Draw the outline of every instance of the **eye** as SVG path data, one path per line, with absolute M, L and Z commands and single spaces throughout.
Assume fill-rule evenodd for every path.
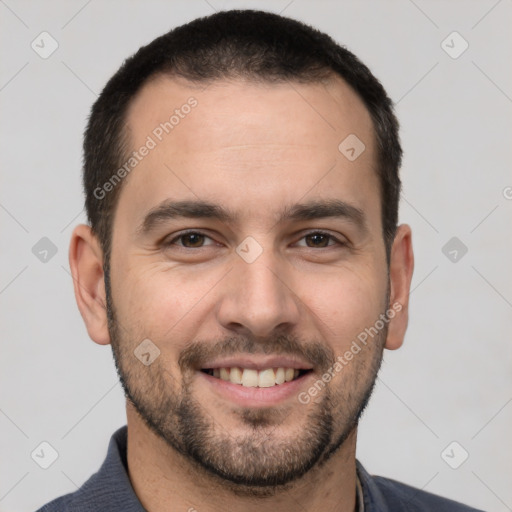
M 176 246 L 180 248 L 191 249 L 199 249 L 210 245 L 215 245 L 215 241 L 205 234 L 198 231 L 188 231 L 180 234 L 168 241 L 164 241 L 164 246 Z M 300 240 L 305 240 L 305 243 L 298 243 L 295 245 L 311 248 L 326 248 L 336 245 L 343 246 L 347 245 L 329 233 L 321 231 L 313 231 L 303 236 Z M 208 239 L 211 243 L 205 243 Z
M 193 231 L 182 233 L 171 240 L 163 244 L 167 246 L 176 245 L 185 248 L 201 248 L 205 246 L 205 240 L 209 240 L 214 241 L 209 237 L 201 232 Z M 181 243 L 176 243 L 177 241 L 181 241 Z M 212 245 L 211 243 L 206 245 Z
M 323 248 L 332 246 L 337 244 L 342 246 L 347 244 L 342 242 L 332 235 L 328 233 L 321 231 L 315 231 L 307 234 L 302 237 L 301 240 L 306 240 L 306 247 L 313 248 Z M 334 241 L 334 243 L 329 243 L 329 241 Z M 311 244 L 307 243 L 311 241 Z

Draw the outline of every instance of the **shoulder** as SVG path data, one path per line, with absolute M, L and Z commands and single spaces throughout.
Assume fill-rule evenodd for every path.
M 70 493 L 55 499 L 37 510 L 36 512 L 61 512 L 67 511 L 71 509 L 78 512 L 81 509 L 78 509 L 71 504 L 74 499 L 75 493 Z
M 106 458 L 99 470 L 95 473 L 76 491 L 57 498 L 40 508 L 36 512 L 94 512 L 98 511 L 121 512 L 144 512 L 143 508 L 135 494 L 128 475 L 126 457 L 127 429 L 124 425 L 111 436 Z
M 125 496 L 120 496 L 117 486 L 116 477 L 112 478 L 111 474 L 109 479 L 101 468 L 100 471 L 94 474 L 76 491 L 59 497 L 46 504 L 35 512 L 90 512 L 104 510 L 114 511 L 123 510 L 133 510 L 133 505 L 131 500 L 126 500 Z
M 97 509 L 98 491 L 101 495 L 101 488 L 98 484 L 97 479 L 97 473 L 92 476 L 76 491 L 59 497 L 46 504 L 35 512 L 67 512 L 71 511 L 76 512 L 90 512 Z
M 429 512 L 433 510 L 437 512 L 482 512 L 482 511 L 444 497 L 430 493 L 395 480 L 379 476 L 373 476 L 367 473 L 363 466 L 357 460 L 357 469 L 362 485 L 365 504 L 365 510 L 382 510 L 392 512 Z
M 382 477 L 373 477 L 376 485 L 389 502 L 390 510 L 395 510 L 392 506 L 402 506 L 404 510 L 418 512 L 425 512 L 435 510 L 438 512 L 478 512 L 478 510 L 461 503 L 422 490 L 394 480 Z

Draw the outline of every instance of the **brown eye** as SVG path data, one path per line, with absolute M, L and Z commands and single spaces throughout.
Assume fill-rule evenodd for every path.
M 199 233 L 190 233 L 183 235 L 179 238 L 182 239 L 182 245 L 188 247 L 192 247 L 194 248 L 202 246 L 204 242 L 205 236 Z
M 325 248 L 334 246 L 335 245 L 342 246 L 346 245 L 340 241 L 331 234 L 319 231 L 315 231 L 308 234 L 302 237 L 301 241 L 305 239 L 305 243 L 298 244 L 303 247 L 314 248 Z
M 311 241 L 311 245 L 307 245 L 310 247 L 324 247 L 328 246 L 328 242 L 330 237 L 327 235 L 317 233 L 309 235 L 308 235 L 304 238 Z
M 171 246 L 175 245 L 182 248 L 201 248 L 211 244 L 205 244 L 205 240 L 211 240 L 211 238 L 204 234 L 199 232 L 194 232 L 190 231 L 177 236 L 168 242 L 165 243 L 166 246 Z

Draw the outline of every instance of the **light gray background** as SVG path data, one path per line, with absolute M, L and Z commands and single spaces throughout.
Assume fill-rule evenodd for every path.
M 383 475 L 495 512 L 512 510 L 512 348 L 511 197 L 512 59 L 512 1 L 459 1 L 289 2 L 225 2 L 197 0 L 187 2 L 67 1 L 35 2 L 0 0 L 0 74 L 2 187 L 0 197 L 1 247 L 0 305 L 2 318 L 0 425 L 0 511 L 29 511 L 81 485 L 102 463 L 111 433 L 125 422 L 124 398 L 115 373 L 110 347 L 99 347 L 89 339 L 74 301 L 67 257 L 68 242 L 73 226 L 84 221 L 80 176 L 82 134 L 90 107 L 107 80 L 126 57 L 157 36 L 190 19 L 224 8 L 257 7 L 295 17 L 326 31 L 367 63 L 396 102 L 405 152 L 400 220 L 412 225 L 416 264 L 411 297 L 411 320 L 403 348 L 387 353 L 377 388 L 359 429 L 358 457 L 370 472 Z M 60 456 L 46 471 L 32 461 L 31 452 L 43 441 L 50 442 Z M 60 46 L 48 59 L 42 59 L 30 46 L 42 31 L 48 31 Z M 451 469 L 440 454 L 454 440 L 470 455 L 458 469 Z M 455 30 L 470 44 L 468 50 L 454 60 L 440 45 Z M 443 245 L 456 235 L 469 249 L 455 264 L 441 252 Z M 47 237 L 57 246 L 58 253 L 44 264 L 31 251 L 40 238 Z M 457 462 L 463 452 L 458 448 L 447 453 Z M 447 42 L 457 50 L 461 41 Z

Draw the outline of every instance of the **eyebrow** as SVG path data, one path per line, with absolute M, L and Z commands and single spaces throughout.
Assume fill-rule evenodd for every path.
M 137 229 L 137 234 L 142 235 L 149 233 L 160 225 L 177 218 L 211 219 L 226 223 L 235 223 L 241 219 L 239 215 L 220 205 L 200 200 L 194 200 L 176 201 L 166 200 L 148 212 Z M 353 205 L 337 199 L 317 200 L 304 203 L 300 203 L 284 208 L 280 214 L 276 224 L 288 221 L 303 221 L 328 218 L 339 218 L 349 221 L 365 234 L 368 230 L 367 220 L 364 211 Z

